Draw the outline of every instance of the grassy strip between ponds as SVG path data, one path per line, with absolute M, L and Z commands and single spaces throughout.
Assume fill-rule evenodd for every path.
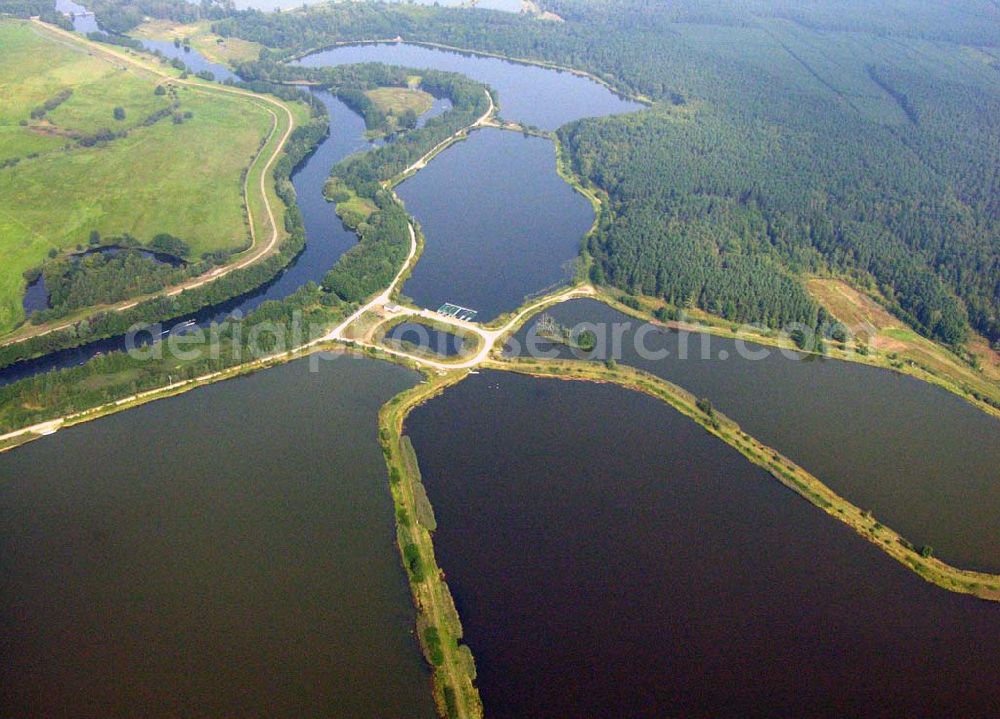
M 665 402 L 741 453 L 748 459 L 768 472 L 782 483 L 830 515 L 851 527 L 860 535 L 928 581 L 950 591 L 969 594 L 992 601 L 1000 601 L 1000 575 L 958 569 L 931 556 L 924 548 L 916 547 L 896 532 L 834 492 L 817 478 L 781 454 L 742 431 L 738 424 L 717 412 L 708 404 L 679 387 L 640 370 L 615 364 L 598 364 L 572 360 L 550 361 L 519 360 L 487 363 L 490 368 L 517 372 L 534 376 L 615 384 L 652 396 Z
M 455 372 L 436 376 L 396 396 L 382 407 L 379 418 L 379 435 L 389 472 L 390 485 L 397 521 L 397 538 L 400 554 L 407 573 L 417 614 L 418 637 L 425 657 L 433 671 L 435 703 L 441 716 L 451 719 L 482 718 L 482 703 L 474 683 L 476 675 L 474 659 L 468 647 L 460 643 L 463 635 L 462 626 L 449 589 L 435 558 L 431 533 L 436 527 L 432 510 L 421 481 L 416 455 L 408 437 L 403 435 L 403 424 L 410 411 L 463 379 L 467 372 Z

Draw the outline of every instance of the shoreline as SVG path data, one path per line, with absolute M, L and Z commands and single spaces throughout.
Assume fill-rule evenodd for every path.
M 704 323 L 692 324 L 681 321 L 661 322 L 645 311 L 624 305 L 614 293 L 622 291 L 613 288 L 602 286 L 597 288 L 596 299 L 617 311 L 653 325 L 676 331 L 684 331 L 732 339 L 737 338 L 767 347 L 790 350 L 797 353 L 857 364 L 875 369 L 897 373 L 937 387 L 956 396 L 987 415 L 1000 420 L 1000 408 L 975 397 L 950 377 L 933 372 L 916 363 L 899 366 L 892 365 L 888 359 L 880 354 L 863 355 L 855 351 L 842 350 L 832 346 L 826 354 L 813 350 L 802 350 L 789 341 L 782 342 L 780 338 L 761 333 L 736 333 L 729 327 Z
M 604 87 L 620 98 L 641 104 L 648 108 L 656 106 L 656 102 L 643 95 L 625 91 L 615 86 L 610 82 L 588 71 L 542 60 L 509 56 L 484 50 L 475 50 L 424 40 L 406 40 L 401 35 L 394 38 L 338 41 L 314 48 L 294 53 L 281 60 L 286 63 L 299 60 L 310 55 L 347 46 L 390 44 L 409 44 L 462 54 L 502 60 L 510 63 L 540 67 L 570 74 L 590 80 Z

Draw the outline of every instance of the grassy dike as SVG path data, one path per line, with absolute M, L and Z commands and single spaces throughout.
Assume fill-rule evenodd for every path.
M 383 406 L 379 415 L 379 436 L 388 469 L 397 525 L 397 539 L 400 555 L 407 574 L 417 615 L 418 636 L 426 660 L 433 670 L 434 698 L 440 715 L 449 719 L 477 719 L 483 716 L 482 703 L 474 683 L 476 672 L 471 650 L 461 642 L 463 634 L 462 626 L 443 573 L 436 563 L 431 534 L 436 527 L 421 479 L 415 453 L 408 437 L 403 434 L 403 424 L 410 411 L 463 379 L 468 372 L 460 371 L 430 377 L 427 381 L 396 396 Z
M 540 377 L 614 384 L 649 395 L 666 403 L 742 454 L 751 462 L 767 471 L 779 481 L 828 514 L 849 526 L 858 534 L 928 581 L 950 591 L 968 594 L 987 600 L 1000 601 L 1000 575 L 962 570 L 930 556 L 922 556 L 920 549 L 864 511 L 837 494 L 816 477 L 775 450 L 763 444 L 743 431 L 737 423 L 713 410 L 707 412 L 698 407 L 698 400 L 686 390 L 648 373 L 626 366 L 601 364 L 572 360 L 529 360 L 499 361 L 493 360 L 484 365 L 489 368 L 510 371 Z
M 127 396 L 109 401 L 10 433 L 0 437 L 0 454 L 66 428 L 98 419 L 161 399 L 177 396 L 194 389 L 280 365 L 305 357 L 316 352 L 352 352 L 341 345 L 321 345 L 313 347 L 301 347 L 251 360 L 215 371 L 146 390 Z

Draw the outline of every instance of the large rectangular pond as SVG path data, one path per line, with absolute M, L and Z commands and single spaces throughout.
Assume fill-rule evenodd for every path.
M 731 338 L 656 329 L 593 300 L 580 300 L 562 304 L 546 312 L 561 325 L 591 327 L 608 340 L 604 347 L 621 362 L 644 369 L 712 401 L 714 406 L 741 424 L 747 432 L 796 461 L 854 504 L 869 510 L 918 546 L 929 543 L 940 557 L 962 568 L 1000 572 L 1000 422 L 946 391 L 910 377 L 862 365 L 810 356 L 793 359 L 783 353 L 748 343 L 744 349 Z M 531 320 L 514 339 L 522 356 L 534 354 L 526 340 L 535 323 Z M 541 342 L 536 347 L 564 356 L 573 356 L 567 348 Z M 620 341 L 612 342 L 617 327 Z
M 467 641 L 475 656 L 486 715 L 493 718 L 640 717 L 897 717 L 992 716 L 1000 702 L 999 605 L 947 592 L 927 583 L 832 518 L 808 504 L 692 422 L 656 400 L 612 386 L 544 380 L 483 371 L 415 410 L 407 422 L 436 517 L 435 552 L 458 602 Z
M 417 380 L 416 374 L 392 365 L 342 356 L 313 375 L 306 360 L 202 389 L 61 432 L 0 457 L 0 715 L 12 717 L 353 716 L 434 717 L 430 680 L 414 636 L 414 611 L 396 549 L 393 509 L 376 430 L 378 406 Z

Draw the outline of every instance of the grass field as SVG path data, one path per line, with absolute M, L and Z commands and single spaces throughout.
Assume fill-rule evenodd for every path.
M 118 67 L 89 57 L 64 46 L 43 40 L 27 23 L 0 22 L 0 86 L 3 90 L 3 101 L 0 105 L 0 162 L 12 158 L 21 158 L 63 147 L 71 133 L 91 133 L 102 128 L 131 129 L 150 113 L 169 105 L 169 98 L 155 96 L 147 83 Z M 39 119 L 33 119 L 30 112 L 66 89 L 73 89 L 72 97 Z M 119 105 L 127 111 L 125 121 L 114 120 L 113 109 Z
M 223 38 L 211 32 L 211 22 L 206 20 L 198 23 L 182 24 L 164 19 L 151 19 L 130 32 L 134 37 L 154 40 L 169 41 L 178 40 L 182 42 L 187 39 L 192 47 L 210 61 L 224 65 L 257 60 L 261 47 L 256 43 L 236 38 Z
M 431 109 L 434 99 L 430 94 L 418 89 L 391 87 L 380 87 L 367 92 L 368 97 L 381 109 L 385 112 L 397 116 L 401 116 L 408 110 L 412 110 L 419 116 Z
M 946 349 L 915 332 L 873 299 L 842 281 L 836 279 L 812 278 L 805 285 L 814 298 L 842 322 L 853 328 L 868 324 L 874 329 L 870 341 L 874 349 L 884 354 L 894 354 L 903 359 L 909 359 L 941 375 L 954 378 L 991 396 L 1000 398 L 1000 389 L 996 385 L 1000 377 L 1000 359 L 995 351 L 989 348 L 984 339 L 976 337 L 968 343 L 967 349 L 978 357 L 982 371 L 978 372 Z
M 13 329 L 24 317 L 20 306 L 24 288 L 23 271 L 42 264 L 50 250 L 67 251 L 87 242 L 92 229 L 107 237 L 127 232 L 144 242 L 163 231 L 185 239 L 195 257 L 206 251 L 244 249 L 250 242 L 242 194 L 242 174 L 271 128 L 272 115 L 250 99 L 177 85 L 164 96 L 153 92 L 164 79 L 121 61 L 107 58 L 53 38 L 26 22 L 4 21 L 0 25 L 0 87 L 5 101 L 0 105 L 0 162 L 11 157 L 21 158 L 16 166 L 0 169 L 0 251 L 5 259 L 0 271 L 0 335 Z M 90 147 L 79 146 L 79 138 L 103 129 L 128 130 L 129 135 Z M 65 90 L 73 90 L 71 97 L 40 119 L 31 119 L 31 110 Z M 178 125 L 170 116 L 144 127 L 141 120 L 177 102 L 174 112 L 192 114 Z M 119 106 L 125 110 L 125 120 L 114 120 L 113 109 Z
M 336 213 L 350 226 L 356 226 L 358 222 L 366 221 L 378 208 L 371 199 L 359 196 L 339 179 L 331 178 L 324 187 L 324 194 L 328 200 L 336 200 Z

